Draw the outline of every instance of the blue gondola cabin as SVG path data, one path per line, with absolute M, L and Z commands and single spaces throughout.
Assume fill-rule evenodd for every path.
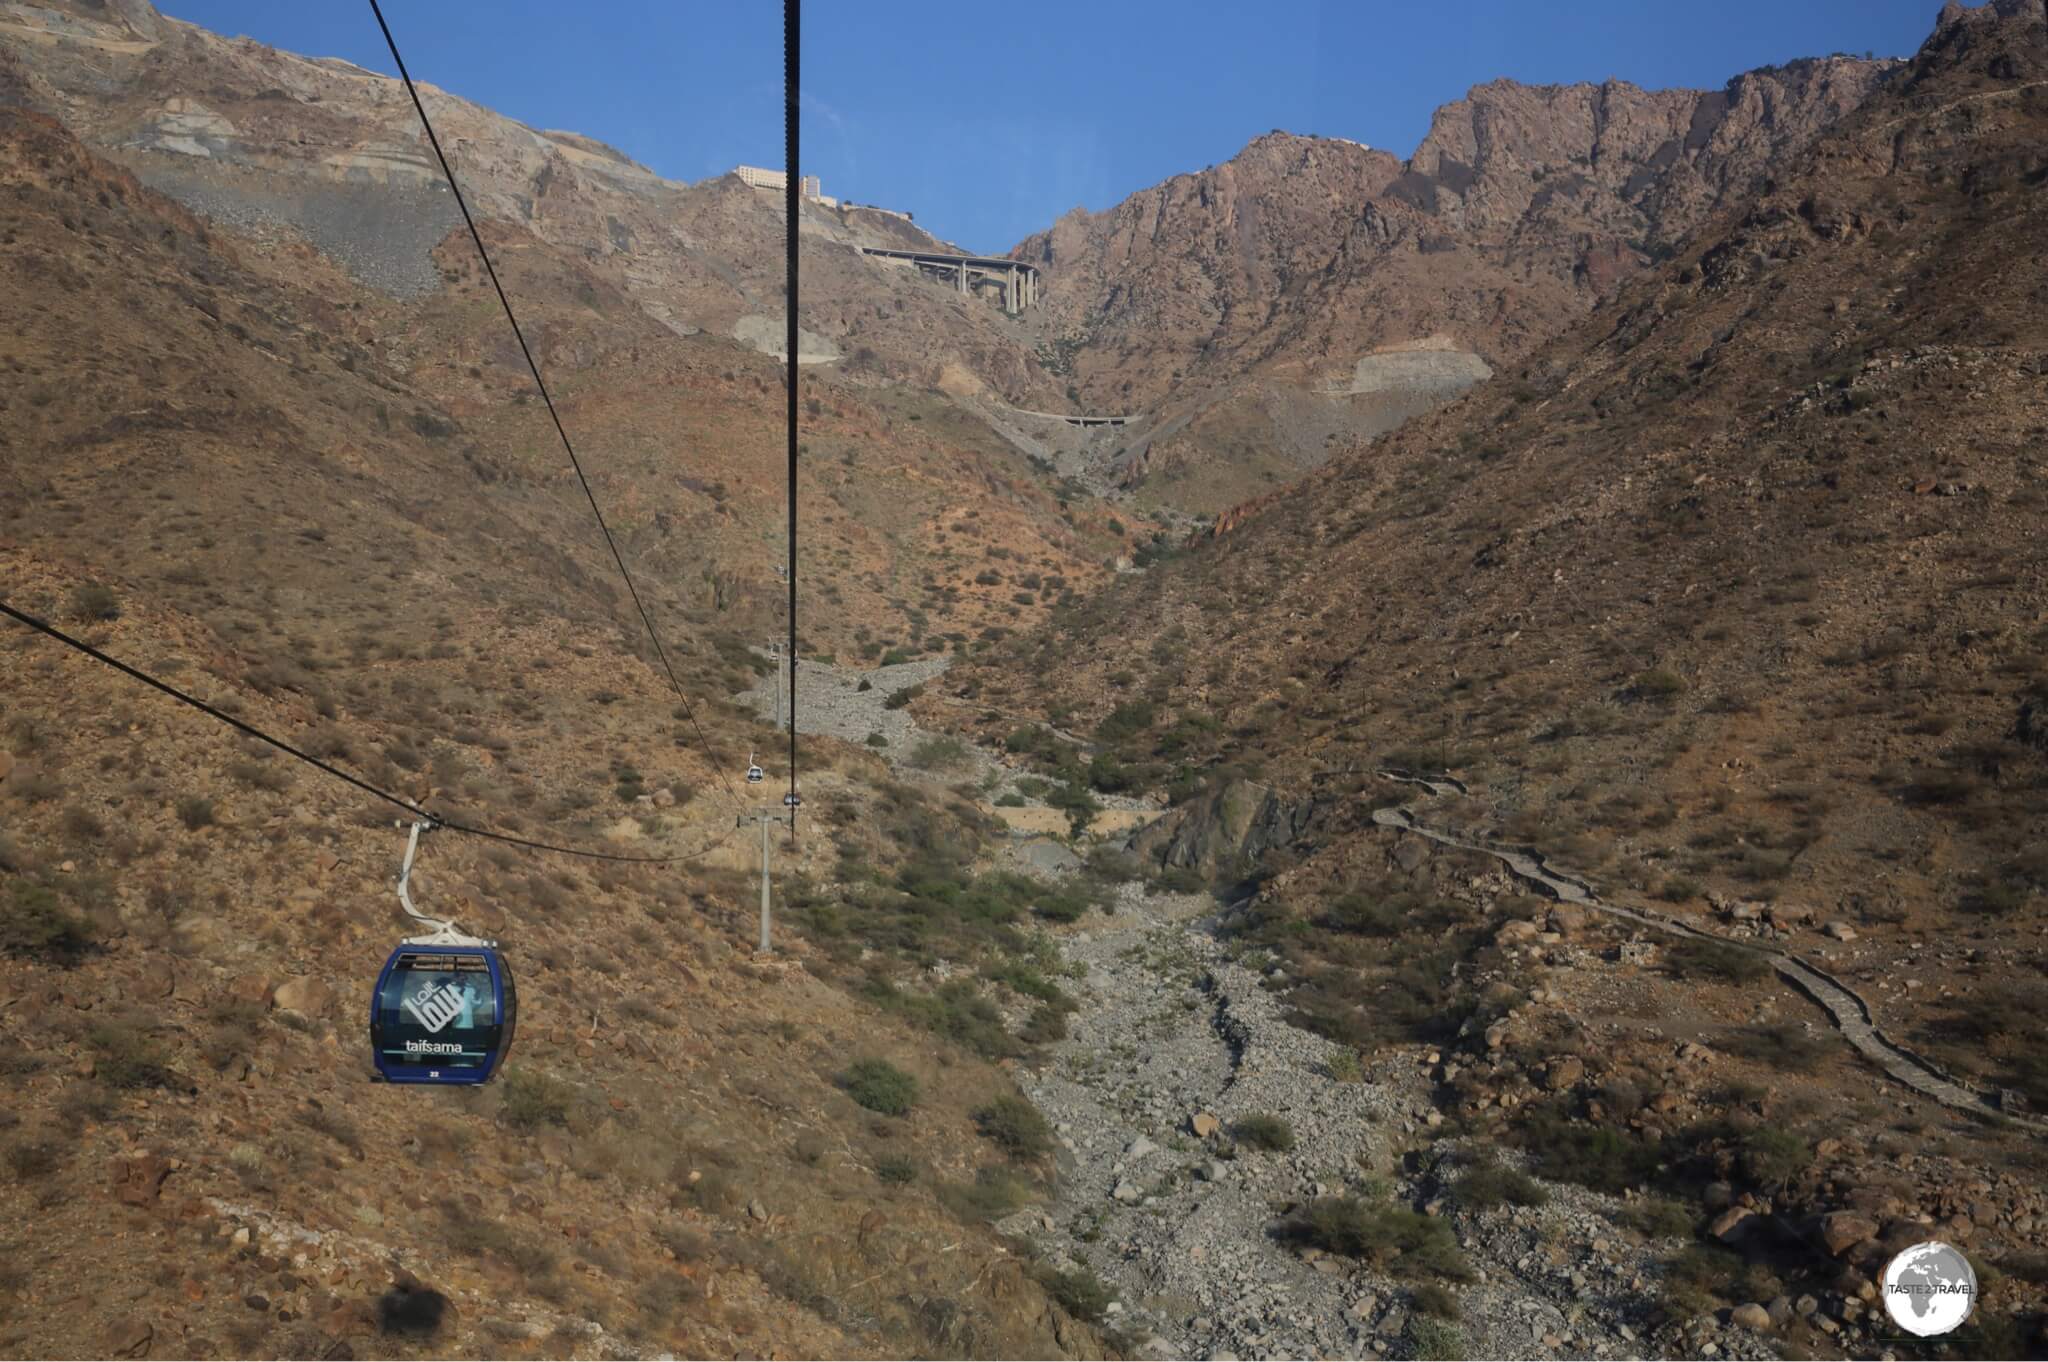
M 386 962 L 373 993 L 370 1026 L 372 1053 L 382 1079 L 402 1083 L 477 1084 L 488 1082 L 512 1046 L 517 1018 L 516 990 L 510 965 L 492 944 L 480 943 L 462 946 L 402 944 Z

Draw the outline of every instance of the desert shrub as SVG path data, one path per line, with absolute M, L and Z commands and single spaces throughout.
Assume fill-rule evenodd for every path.
M 1423 1315 L 1438 1319 L 1455 1320 L 1460 1314 L 1457 1296 L 1439 1283 L 1430 1282 L 1417 1285 L 1411 1293 L 1411 1303 L 1415 1310 Z
M 1461 1282 L 1472 1280 L 1472 1272 L 1447 1221 L 1399 1207 L 1372 1204 L 1349 1196 L 1318 1198 L 1297 1211 L 1279 1226 L 1278 1237 L 1295 1244 L 1366 1261 L 1377 1269 L 1405 1279 L 1444 1279 Z
M 912 751 L 908 759 L 910 764 L 920 770 L 935 770 L 956 768 L 966 763 L 968 756 L 967 748 L 960 739 L 948 736 L 928 739 L 918 744 Z
M 931 1031 L 987 1059 L 997 1059 L 1016 1053 L 1017 1046 L 1003 1024 L 1001 1013 L 990 1000 L 979 995 L 967 980 L 950 980 L 933 994 L 900 993 L 889 987 L 871 987 L 869 995 L 882 1004 L 900 1012 Z
M 1460 1329 L 1445 1320 L 1426 1316 L 1414 1321 L 1410 1329 L 1416 1357 L 1427 1362 L 1451 1362 L 1466 1357 L 1466 1343 Z
M 1469 1170 L 1457 1179 L 1454 1190 L 1460 1204 L 1475 1210 L 1506 1204 L 1518 1206 L 1539 1206 L 1547 1203 L 1550 1195 L 1541 1185 L 1522 1171 L 1497 1164 L 1488 1164 Z
M 1030 1185 L 1012 1171 L 997 1166 L 979 1169 L 974 1182 L 944 1184 L 938 1190 L 939 1199 L 959 1218 L 968 1222 L 998 1220 L 1018 1210 L 1031 1199 Z
M 1715 1041 L 1716 1049 L 1780 1069 L 1799 1072 L 1811 1071 L 1837 1049 L 1829 1036 L 1809 1034 L 1800 1026 L 1790 1023 L 1745 1025 L 1724 1033 Z
M 1138 782 L 1138 776 L 1113 753 L 1103 752 L 1091 759 L 1087 771 L 1088 784 L 1094 789 L 1106 793 L 1120 793 L 1132 789 Z
M 1014 792 L 1005 792 L 994 801 L 997 807 L 1010 808 L 1025 807 L 1027 802 L 1023 796 Z
M 1351 1083 L 1362 1081 L 1364 1074 L 1363 1066 L 1357 1051 L 1345 1047 L 1332 1053 L 1327 1063 L 1328 1070 L 1332 1079 L 1338 1082 Z
M 868 734 L 864 741 L 867 746 L 878 749 L 889 747 L 889 741 L 881 732 L 876 731 Z
M 527 1276 L 543 1275 L 555 1267 L 559 1258 L 553 1246 L 541 1237 L 530 1237 L 504 1222 L 472 1214 L 456 1203 L 442 1206 L 444 1240 L 454 1251 L 471 1256 L 492 1256 Z
M 1730 1284 L 1742 1273 L 1744 1264 L 1740 1256 L 1720 1246 L 1694 1243 L 1663 1264 L 1662 1303 L 1669 1312 L 1681 1318 L 1705 1315 L 1717 1309 Z
M 980 1133 L 1014 1158 L 1025 1159 L 1039 1157 L 1052 1148 L 1052 1130 L 1042 1115 L 1027 1099 L 1005 1096 L 973 1113 Z
M 715 1170 L 701 1170 L 698 1179 L 695 1183 L 686 1183 L 672 1195 L 672 1202 L 685 1196 L 694 1201 L 698 1208 L 711 1214 L 734 1215 L 746 1200 L 731 1178 L 722 1172 Z
M 12 778 L 10 792 L 25 802 L 31 804 L 49 803 L 61 797 L 64 792 L 64 786 L 53 777 L 42 771 L 17 772 Z
M 1536 1110 L 1529 1113 L 1514 1132 L 1519 1143 L 1531 1154 L 1536 1175 L 1548 1181 L 1570 1182 L 1615 1195 L 1646 1180 L 1654 1173 L 1660 1159 L 1655 1145 L 1640 1142 L 1611 1127 L 1570 1122 L 1554 1110 Z
M 923 693 L 923 684 L 919 683 L 896 690 L 883 702 L 885 709 L 896 710 L 904 708 Z
M 339 1114 L 322 1109 L 309 1109 L 298 1114 L 297 1119 L 303 1125 L 331 1139 L 359 1157 L 363 1154 L 362 1137 L 355 1126 Z
M 4 1161 L 12 1175 L 19 1181 L 30 1181 L 47 1175 L 57 1169 L 63 1161 L 66 1151 L 64 1146 L 55 1141 L 31 1139 L 9 1143 L 4 1154 Z
M 522 1131 L 533 1131 L 545 1125 L 567 1126 L 573 1094 L 569 1085 L 542 1073 L 521 1069 L 507 1073 L 501 1085 L 501 1115 L 507 1123 Z
M 1779 1127 L 1764 1125 L 1745 1132 L 1739 1145 L 1739 1163 L 1743 1174 L 1760 1187 L 1780 1188 L 1811 1166 L 1814 1156 L 1811 1145 L 1796 1133 Z
M 1670 701 L 1685 691 L 1685 682 L 1675 672 L 1668 669 L 1660 668 L 1645 672 L 1636 678 L 1634 688 L 1636 694 L 1645 699 L 1659 701 Z
M 195 831 L 211 825 L 215 820 L 215 806 L 211 799 L 200 796 L 186 796 L 177 801 L 176 811 L 181 823 L 189 830 Z
M 886 1184 L 895 1185 L 908 1184 L 916 1179 L 918 1168 L 912 1159 L 901 1156 L 884 1156 L 875 1162 L 875 1172 L 878 1179 Z
M 1665 953 L 1665 961 L 1674 974 L 1685 979 L 1707 979 L 1731 983 L 1754 983 L 1770 975 L 1772 966 L 1760 953 L 1719 941 L 1684 938 L 1670 946 Z
M 1703 891 L 1698 882 L 1684 876 L 1675 876 L 1665 880 L 1658 890 L 1658 897 L 1666 902 L 1675 903 L 1689 902 L 1700 897 Z
M 74 843 L 100 840 L 106 836 L 106 826 L 99 817 L 81 806 L 73 805 L 65 809 L 59 820 L 59 830 L 66 840 Z
M 653 1237 L 680 1262 L 688 1263 L 700 1261 L 711 1253 L 711 1241 L 698 1231 L 680 1223 L 665 1223 L 654 1228 Z
M 1405 895 L 1377 895 L 1351 891 L 1329 903 L 1320 920 L 1320 924 L 1331 930 L 1373 937 L 1390 937 L 1399 933 L 1405 921 L 1409 900 Z
M 80 586 L 73 591 L 70 604 L 72 617 L 80 620 L 100 622 L 116 620 L 122 614 L 119 601 L 112 589 L 100 583 L 89 583 Z
M 1950 806 L 1968 803 L 1981 787 L 1980 779 L 1967 771 L 1922 771 L 1900 788 L 1900 797 L 1909 805 L 1928 807 Z
M 1084 1265 L 1063 1271 L 1041 1266 L 1036 1275 L 1046 1292 L 1074 1318 L 1090 1324 L 1099 1323 L 1105 1316 L 1113 1294 L 1094 1272 Z
M 1682 1203 L 1665 1198 L 1650 1196 L 1622 1205 L 1613 1215 L 1616 1222 L 1633 1229 L 1649 1238 L 1690 1238 L 1698 1217 Z
M 86 1038 L 96 1053 L 94 1076 L 112 1087 L 129 1089 L 166 1086 L 172 1078 L 167 1059 L 153 1041 L 133 1025 L 109 1021 L 93 1027 Z
M 1142 699 L 1119 704 L 1097 726 L 1096 735 L 1103 743 L 1118 744 L 1141 734 L 1152 727 L 1156 717 L 1156 707 L 1150 702 Z
M 64 909 L 54 890 L 18 877 L 7 885 L 4 907 L 0 907 L 0 951 L 52 961 L 70 962 L 94 944 L 95 932 L 90 922 Z
M 1231 1134 L 1238 1144 L 1252 1149 L 1284 1152 L 1294 1149 L 1295 1135 L 1290 1123 L 1280 1116 L 1269 1114 L 1253 1114 L 1239 1120 L 1232 1125 Z
M 1962 905 L 1967 911 L 1993 916 L 2007 916 L 2029 905 L 2034 897 L 2025 886 L 2003 881 L 1989 881 L 1979 885 L 1964 896 Z
M 703 1287 L 677 1272 L 669 1271 L 649 1274 L 635 1291 L 634 1300 L 643 1320 L 657 1328 L 665 1327 L 690 1304 L 703 1298 Z
M 1085 832 L 1102 807 L 1086 789 L 1069 782 L 1063 782 L 1045 792 L 1046 804 L 1067 814 L 1071 835 L 1078 836 Z
M 1068 1033 L 1064 1010 L 1053 1004 L 1043 1004 L 1035 1009 L 1019 1032 L 1020 1038 L 1029 1044 L 1037 1045 L 1048 1044 L 1065 1038 Z
M 290 774 L 276 765 L 254 760 L 239 760 L 229 765 L 228 772 L 231 777 L 245 784 L 274 793 L 279 792 L 289 787 L 291 780 Z
M 850 1097 L 862 1107 L 885 1115 L 900 1116 L 906 1114 L 917 1100 L 918 1084 L 914 1076 L 883 1059 L 869 1057 L 851 1065 L 841 1081 Z

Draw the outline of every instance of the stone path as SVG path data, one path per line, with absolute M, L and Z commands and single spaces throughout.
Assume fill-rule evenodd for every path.
M 1930 1061 L 1883 1035 L 1864 999 L 1841 980 L 1796 955 L 1717 935 L 1656 912 L 1604 903 L 1586 882 L 1548 867 L 1538 852 L 1486 843 L 1421 824 L 1410 806 L 1374 810 L 1371 817 L 1377 825 L 1408 831 L 1437 843 L 1486 854 L 1502 862 L 1513 874 L 1564 901 L 1671 935 L 1711 941 L 1764 956 L 1780 975 L 1821 1006 L 1852 1046 L 1895 1080 L 1951 1108 L 2048 1130 L 2048 1120 L 2002 1111 L 1992 1099 L 1950 1077 Z M 1425 778 L 1385 772 L 1385 778 L 1420 785 L 1434 795 L 1465 794 L 1465 786 L 1447 777 Z

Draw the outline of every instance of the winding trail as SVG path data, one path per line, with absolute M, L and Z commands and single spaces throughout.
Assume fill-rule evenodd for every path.
M 1410 805 L 1372 810 L 1372 821 L 1379 826 L 1410 832 L 1434 842 L 1491 856 L 1517 876 L 1563 901 L 1674 936 L 1710 941 L 1765 957 L 1780 976 L 1821 1006 L 1847 1041 L 1867 1059 L 1904 1086 L 1951 1108 L 2048 1132 L 2048 1120 L 2003 1110 L 1991 1099 L 1947 1074 L 1931 1061 L 1887 1037 L 1876 1024 L 1868 1003 L 1843 981 L 1796 955 L 1718 935 L 1652 911 L 1605 903 L 1587 882 L 1549 867 L 1540 853 L 1528 849 L 1493 845 L 1419 823 Z M 1448 777 L 1421 777 L 1393 771 L 1380 773 L 1384 779 L 1421 786 L 1436 796 L 1467 793 L 1465 785 Z

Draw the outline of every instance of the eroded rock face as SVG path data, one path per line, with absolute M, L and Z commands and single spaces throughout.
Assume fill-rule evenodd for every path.
M 1625 82 L 1538 87 L 1493 80 L 1439 110 L 1411 160 L 1342 140 L 1275 132 L 1256 139 L 1229 162 L 1152 186 L 1099 215 L 1075 211 L 1013 251 L 1047 269 L 1047 306 L 1084 341 L 1072 362 L 1083 399 L 1124 409 L 1151 407 L 1200 375 L 1223 377 L 1258 367 L 1347 375 L 1372 351 L 1442 333 L 1496 368 L 1556 332 L 1754 181 L 1770 161 L 1802 146 L 1865 98 L 1898 64 L 1830 57 L 1744 74 L 1719 91 L 1645 91 Z
M 93 149 L 119 160 L 146 184 L 228 231 L 299 233 L 363 285 L 407 301 L 435 295 L 449 283 L 436 249 L 464 226 L 410 102 L 397 82 L 345 61 L 311 58 L 217 35 L 161 15 L 144 0 L 55 0 L 23 11 L 0 35 L 0 97 L 54 114 Z M 486 235 L 524 236 L 576 259 L 649 317 L 683 336 L 710 331 L 774 355 L 782 347 L 779 308 L 784 223 L 781 198 L 726 175 L 691 183 L 668 180 L 612 147 L 576 132 L 536 129 L 425 83 L 421 94 Z M 861 256 L 858 246 L 956 250 L 897 215 L 811 204 L 801 211 L 805 327 L 798 358 L 809 365 L 862 356 L 862 372 L 899 381 L 934 382 L 940 365 L 958 366 L 1009 403 L 1037 408 L 1061 406 L 1064 394 L 1040 367 L 1029 345 L 994 307 L 962 307 L 954 295 Z M 570 356 L 550 354 L 549 367 L 579 367 Z
M 1132 850 L 1169 868 L 1192 868 L 1210 877 L 1228 873 L 1232 864 L 1248 863 L 1267 851 L 1289 844 L 1306 828 L 1314 802 L 1289 803 L 1265 787 L 1237 779 L 1211 791 L 1144 829 L 1132 843 Z

